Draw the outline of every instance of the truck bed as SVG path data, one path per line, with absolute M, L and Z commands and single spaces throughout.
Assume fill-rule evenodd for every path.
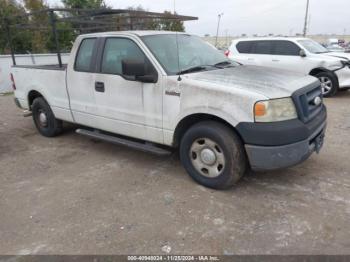
M 66 70 L 67 66 L 67 64 L 62 64 L 62 67 L 61 67 L 57 64 L 54 64 L 50 65 L 16 65 L 12 67 L 17 68 L 22 68 L 35 69 L 52 70 Z
M 12 71 L 13 76 L 16 87 L 15 93 L 16 97 L 24 109 L 29 109 L 29 101 L 28 96 L 31 91 L 39 92 L 46 99 L 57 118 L 64 119 L 66 115 L 70 115 L 69 110 L 69 101 L 66 86 L 66 70 L 67 66 L 59 67 L 59 65 L 54 64 L 52 65 L 25 65 L 13 66 L 11 71 Z

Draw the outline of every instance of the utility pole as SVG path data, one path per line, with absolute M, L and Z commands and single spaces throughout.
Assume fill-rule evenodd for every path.
M 219 15 L 218 13 L 218 19 L 217 30 L 215 43 L 215 47 L 217 47 L 218 41 L 219 30 L 221 17 L 225 14 L 224 13 L 220 13 Z
M 309 0 L 307 0 L 306 11 L 304 25 L 303 36 L 305 37 L 307 33 L 308 22 L 309 6 Z

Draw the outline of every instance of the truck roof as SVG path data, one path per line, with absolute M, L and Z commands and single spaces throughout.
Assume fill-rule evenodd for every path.
M 138 31 L 117 31 L 105 32 L 97 33 L 83 34 L 80 36 L 84 37 L 89 36 L 89 37 L 93 36 L 100 37 L 106 36 L 121 35 L 136 35 L 142 37 L 140 36 L 153 35 L 177 34 L 185 34 L 187 33 L 180 32 L 166 31 L 148 30 L 142 30 Z

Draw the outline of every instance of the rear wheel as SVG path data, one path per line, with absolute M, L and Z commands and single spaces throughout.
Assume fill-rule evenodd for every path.
M 337 93 L 338 89 L 338 83 L 336 78 L 332 73 L 328 72 L 320 72 L 322 73 L 318 73 L 316 76 L 319 80 L 321 83 L 322 92 L 324 97 L 329 97 L 333 96 Z
M 246 171 L 248 164 L 243 145 L 239 137 L 229 128 L 223 124 L 212 121 L 205 121 L 197 124 L 192 127 L 186 132 L 181 141 L 180 148 L 180 158 L 183 165 L 186 170 L 191 177 L 200 184 L 204 186 L 216 189 L 224 189 L 232 186 L 239 181 Z
M 62 131 L 62 121 L 55 118 L 55 117 L 49 105 L 43 97 L 38 97 L 33 101 L 32 108 L 33 120 L 37 129 L 38 129 L 39 133 L 47 137 L 53 137 L 58 135 L 63 132 Z

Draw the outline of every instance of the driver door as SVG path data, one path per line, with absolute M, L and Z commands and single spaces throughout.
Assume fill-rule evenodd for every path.
M 143 83 L 139 81 L 131 80 L 123 76 L 122 67 L 122 61 L 125 59 L 133 59 L 145 61 L 147 70 L 156 70 L 144 53 L 142 49 L 134 40 L 124 37 L 112 37 L 104 39 L 103 50 L 100 51 L 100 59 L 98 71 L 95 80 L 95 96 L 99 128 L 111 132 L 159 143 L 163 143 L 162 114 L 162 87 L 160 79 L 157 83 Z

